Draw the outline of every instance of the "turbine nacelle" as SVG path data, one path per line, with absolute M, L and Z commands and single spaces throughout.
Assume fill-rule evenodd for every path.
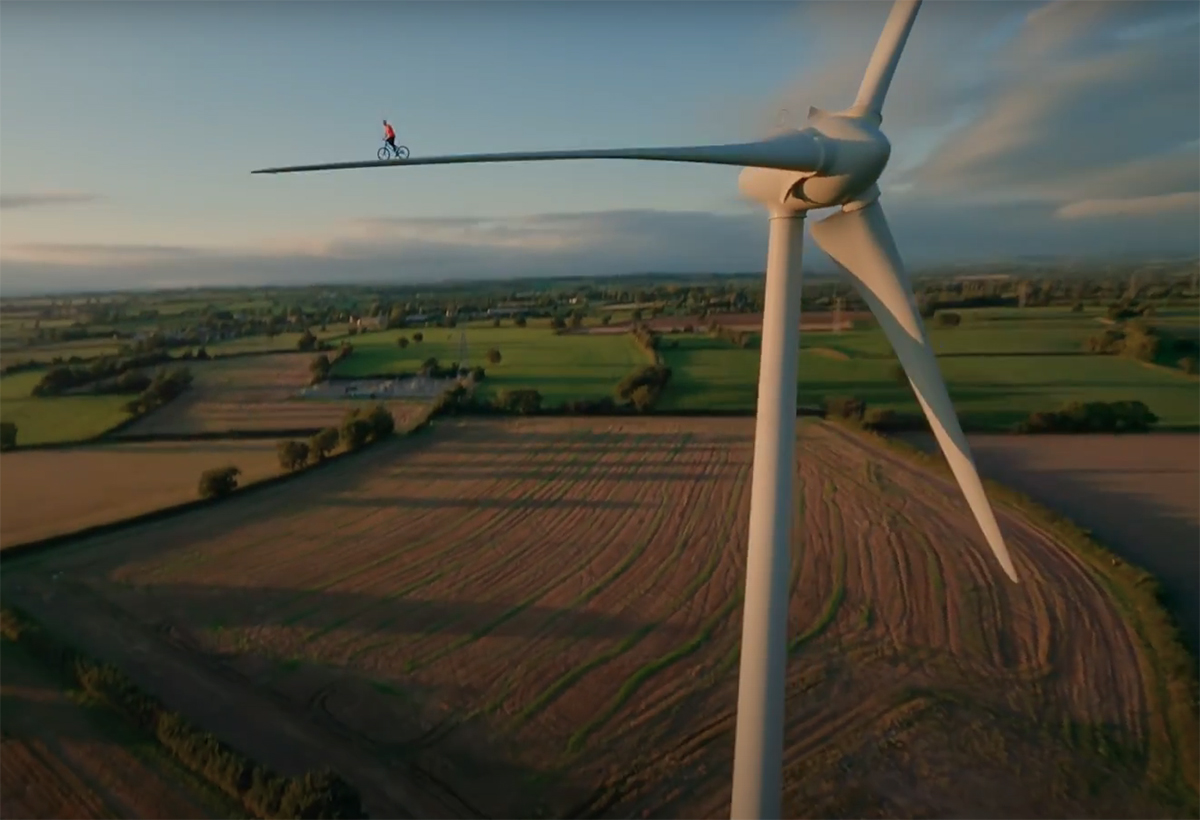
M 817 159 L 811 171 L 782 170 L 778 165 L 773 167 L 751 166 L 745 168 L 739 177 L 739 189 L 744 196 L 759 203 L 775 216 L 800 214 L 808 210 L 850 204 L 868 196 L 890 158 L 891 145 L 872 117 L 848 113 L 828 113 L 812 107 L 809 114 L 810 125 L 803 129 L 778 132 L 770 138 L 782 146 L 788 145 L 787 134 L 807 138 L 798 143 L 808 149 L 804 152 L 811 156 L 809 145 L 817 146 Z M 797 157 L 794 165 L 800 164 L 806 157 Z

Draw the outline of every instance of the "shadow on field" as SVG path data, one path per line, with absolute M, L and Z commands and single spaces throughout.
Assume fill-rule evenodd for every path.
M 406 509 L 521 509 L 539 510 L 548 509 L 593 509 L 597 510 L 632 509 L 645 506 L 636 502 L 607 500 L 576 499 L 500 498 L 477 497 L 473 498 L 461 497 L 426 498 L 384 496 L 378 497 L 333 495 L 322 499 L 319 503 L 323 506 L 336 507 L 357 507 L 377 509 L 393 508 Z M 454 472 L 441 474 L 441 478 L 454 478 Z M 554 478 L 553 473 L 540 476 L 543 480 Z M 502 475 L 501 471 L 493 471 L 490 475 L 497 476 Z
M 1179 625 L 1185 642 L 1194 655 L 1200 653 L 1200 550 L 1197 546 L 1197 522 L 1178 508 L 1157 497 L 1166 482 L 1186 487 L 1197 482 L 1197 465 L 1108 469 L 1097 466 L 1073 467 L 1067 454 L 1052 466 L 1036 458 L 1033 450 L 997 439 L 971 437 L 970 443 L 976 463 L 982 475 L 1010 486 L 1086 528 L 1115 553 L 1155 575 L 1163 591 L 1163 603 Z M 1098 478 L 1127 476 L 1145 476 L 1145 485 L 1139 485 L 1136 477 L 1124 491 L 1099 482 Z M 938 450 L 930 435 L 913 433 L 900 437 L 928 452 Z M 1162 446 L 1153 435 L 1136 438 L 1148 447 Z M 1197 438 L 1188 436 L 1190 452 L 1195 454 Z M 1104 447 L 1103 441 L 1097 440 L 1095 446 Z
M 703 482 L 715 480 L 718 476 L 700 474 L 698 469 L 694 471 L 640 470 L 630 466 L 620 470 L 606 464 L 568 464 L 548 466 L 544 469 L 530 468 L 490 468 L 478 466 L 464 467 L 460 464 L 429 464 L 422 461 L 421 467 L 398 470 L 397 474 L 406 478 L 432 481 L 457 479 L 477 481 L 506 480 L 554 481 L 566 484 L 590 482 L 602 477 L 606 481 L 651 483 L 677 481 Z M 561 502 L 546 502 L 546 508 L 580 506 L 588 506 L 568 500 Z M 630 502 L 616 502 L 613 508 L 643 506 Z M 521 506 L 521 502 L 505 502 L 496 506 L 514 505 Z
M 521 762 L 521 756 L 481 718 L 467 719 L 464 709 L 483 702 L 488 694 L 487 684 L 424 684 L 398 669 L 383 678 L 340 666 L 269 655 L 256 650 L 220 655 L 200 650 L 176 627 L 148 630 L 111 605 L 93 606 L 90 600 L 74 611 L 35 597 L 20 601 L 54 633 L 93 658 L 117 665 L 144 691 L 257 762 L 286 773 L 330 767 L 359 789 L 370 817 L 511 817 L 556 816 L 555 805 L 572 805 L 593 789 L 585 773 L 551 772 Z M 148 739 L 108 710 L 59 700 L 68 685 L 50 666 L 8 663 L 7 644 L 2 705 L 6 735 L 57 741 L 144 743 Z M 37 676 L 36 688 L 20 678 Z
M 514 598 L 507 600 L 475 601 L 462 598 L 438 598 L 396 597 L 349 592 L 311 591 L 283 588 L 175 584 L 155 584 L 137 587 L 105 583 L 103 594 L 142 614 L 147 622 L 163 621 L 182 625 L 195 632 L 216 631 L 232 628 L 292 627 L 317 636 L 335 630 L 365 635 L 456 635 L 514 637 L 543 637 L 550 633 L 581 639 L 624 639 L 647 625 L 640 620 L 617 614 L 532 604 Z M 437 566 L 409 577 L 409 581 L 436 574 Z M 655 629 L 673 635 L 678 628 L 664 624 Z M 453 572 L 440 580 L 454 584 Z M 466 581 L 468 567 L 459 570 Z

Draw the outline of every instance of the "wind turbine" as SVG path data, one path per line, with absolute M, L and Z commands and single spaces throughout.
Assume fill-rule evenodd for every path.
M 836 114 L 810 107 L 806 128 L 784 130 L 762 141 L 726 145 L 470 154 L 262 169 L 253 173 L 278 173 L 436 164 L 592 159 L 649 160 L 743 166 L 738 188 L 767 209 L 770 222 L 753 470 L 731 813 L 732 818 L 777 818 L 781 811 L 790 531 L 793 486 L 802 253 L 805 216 L 809 210 L 838 206 L 841 210 L 811 226 L 812 238 L 851 280 L 891 342 L 941 448 L 988 543 L 1010 580 L 1017 582 L 1016 573 L 988 501 L 931 348 L 908 279 L 879 200 L 877 182 L 890 157 L 891 145 L 880 129 L 883 103 L 922 0 L 896 0 L 868 65 L 854 104 Z

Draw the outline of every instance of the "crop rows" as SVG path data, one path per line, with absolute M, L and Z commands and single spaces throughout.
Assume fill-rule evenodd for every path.
M 726 811 L 750 489 L 753 425 L 743 420 L 531 420 L 446 423 L 434 434 L 382 446 L 295 483 L 214 508 L 202 521 L 162 523 L 70 552 L 59 568 L 148 623 L 168 623 L 214 655 L 382 754 L 462 759 L 465 749 L 489 748 L 508 765 L 534 772 L 552 811 L 703 814 Z M 854 790 L 829 790 L 866 764 L 913 772 L 903 750 L 921 742 L 931 722 L 964 721 L 962 753 L 1011 769 L 1048 742 L 1041 727 L 1054 726 L 1054 744 L 1085 745 L 1101 725 L 1123 760 L 1147 766 L 1149 720 L 1139 646 L 1106 590 L 1080 561 L 1020 518 L 1000 514 L 1023 583 L 1004 581 L 956 488 L 830 426 L 805 424 L 800 441 L 789 639 L 788 799 L 822 813 L 861 812 Z M 482 811 L 528 814 L 534 805 L 503 803 L 486 783 L 461 774 L 457 792 Z M 986 805 L 978 788 L 946 783 L 947 806 Z

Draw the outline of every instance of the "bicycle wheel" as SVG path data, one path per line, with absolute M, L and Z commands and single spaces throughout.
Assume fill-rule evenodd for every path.
M 388 148 L 385 146 L 379 149 L 377 153 L 377 158 L 382 161 L 388 159 L 390 153 Z
M 409 154 L 409 150 L 407 146 L 399 145 L 396 150 L 397 155 L 400 159 L 404 159 L 408 158 Z

